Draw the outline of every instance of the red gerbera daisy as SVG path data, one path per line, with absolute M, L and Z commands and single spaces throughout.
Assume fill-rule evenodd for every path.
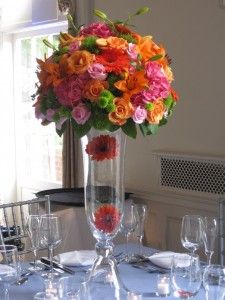
M 101 230 L 106 233 L 110 233 L 114 231 L 118 225 L 120 220 L 120 213 L 118 209 L 113 205 L 111 204 L 105 204 L 101 206 L 95 211 L 94 217 L 95 215 L 95 225 L 98 230 Z
M 118 74 L 126 70 L 129 66 L 129 58 L 126 52 L 125 54 L 122 50 L 114 48 L 108 48 L 110 49 L 105 49 L 101 54 L 96 56 L 96 62 L 101 64 L 104 65 L 106 72 L 113 72 Z
M 97 137 L 94 137 L 87 145 L 85 150 L 88 155 L 90 155 L 92 160 L 103 161 L 101 160 L 108 159 L 112 159 L 116 157 L 118 153 L 118 149 L 115 137 L 111 137 L 108 135 L 101 135 Z

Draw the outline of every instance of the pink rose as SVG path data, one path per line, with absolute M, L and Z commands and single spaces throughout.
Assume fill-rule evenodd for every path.
M 89 75 L 94 79 L 103 80 L 105 80 L 107 76 L 107 73 L 105 72 L 105 68 L 102 64 L 96 63 L 95 63 L 91 65 L 88 70 Z
M 75 51 L 79 50 L 79 49 L 81 42 L 77 40 L 73 41 L 69 46 L 69 52 L 72 53 Z
M 81 30 L 79 35 L 83 36 L 94 35 L 95 35 L 101 38 L 106 38 L 110 36 L 114 36 L 114 34 L 110 28 L 109 26 L 104 23 L 95 22 L 89 25 L 90 26 L 85 27 Z
M 132 117 L 133 121 L 138 124 L 139 124 L 143 123 L 147 116 L 147 111 L 143 108 L 139 106 L 137 107 L 136 108 Z
M 90 76 L 86 74 L 82 74 L 81 76 L 74 75 L 65 80 L 62 81 L 54 90 L 58 99 L 58 101 L 61 105 L 69 107 L 72 107 L 78 104 L 81 100 L 82 95 L 82 91 L 89 77 Z
M 75 106 L 72 112 L 72 116 L 77 123 L 82 125 L 86 123 L 86 121 L 90 118 L 91 112 L 83 103 L 78 104 L 76 107 Z
M 129 43 L 128 46 L 127 52 L 130 57 L 132 60 L 136 60 L 138 55 L 137 51 L 136 50 L 136 45 L 132 43 Z

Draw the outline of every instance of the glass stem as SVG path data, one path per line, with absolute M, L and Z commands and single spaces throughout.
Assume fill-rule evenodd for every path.
M 207 265 L 210 265 L 211 263 L 212 254 L 214 254 L 212 252 L 208 252 L 206 253 L 207 257 Z
M 37 250 L 35 249 L 33 250 L 34 258 L 34 268 L 36 268 L 37 264 Z
M 128 250 L 129 237 L 129 233 L 127 233 L 126 236 L 126 253 L 127 259 L 129 257 L 128 253 L 129 249 Z
M 5 300 L 9 300 L 9 284 L 5 284 L 4 287 L 4 292 Z
M 143 237 L 141 236 L 139 236 L 138 239 L 139 251 L 139 255 L 142 256 L 142 241 Z
M 53 247 L 49 247 L 50 261 L 50 273 L 54 272 L 53 271 Z

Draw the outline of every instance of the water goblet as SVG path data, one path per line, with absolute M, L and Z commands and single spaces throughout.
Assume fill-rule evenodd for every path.
M 182 254 L 178 254 L 173 256 L 172 262 L 171 275 L 171 280 L 173 288 L 175 292 L 175 296 L 184 299 L 189 299 L 197 294 L 200 289 L 202 281 L 202 274 L 201 272 L 199 256 L 195 254 L 190 254 L 184 253 Z
M 47 277 L 54 277 L 56 274 L 53 273 L 53 250 L 60 244 L 62 239 L 61 234 L 61 230 L 60 217 L 55 214 L 47 214 L 41 216 L 40 225 L 40 229 L 39 227 L 40 233 L 40 237 L 41 245 L 48 248 L 50 256 L 50 272 Z
M 34 272 L 36 272 L 42 270 L 42 267 L 38 266 L 37 263 L 37 252 L 39 248 L 40 244 L 40 234 L 39 230 L 40 224 L 40 216 L 38 215 L 29 215 L 27 219 L 26 225 L 26 229 L 31 242 L 31 248 L 33 252 L 34 256 L 34 261 L 33 266 L 29 267 L 28 270 Z
M 0 248 L 0 280 L 3 284 L 4 286 L 4 290 L 5 300 L 9 300 L 9 289 L 10 285 L 14 283 L 18 279 L 19 273 L 18 256 L 17 247 L 13 245 L 1 245 Z
M 137 203 L 139 204 L 135 204 L 135 207 L 137 215 L 137 226 L 135 231 L 136 235 L 138 238 L 138 244 L 139 248 L 138 257 L 143 258 L 142 245 L 143 247 L 142 243 L 144 235 L 144 227 L 147 211 L 147 207 L 145 204 L 141 204 Z
M 202 229 L 203 240 L 205 253 L 207 257 L 207 265 L 210 265 L 211 263 L 211 259 L 214 252 L 215 242 L 217 234 L 217 222 L 216 218 L 208 216 L 203 218 Z
M 202 239 L 202 218 L 198 215 L 185 215 L 182 219 L 181 231 L 180 236 L 181 234 L 181 242 L 184 248 L 185 248 L 190 251 L 191 251 L 193 255 L 197 249 L 201 246 L 203 240 Z
M 206 293 L 206 299 L 209 300 L 222 300 L 224 299 L 225 291 L 225 267 L 220 265 L 215 265 L 211 264 L 205 268 L 203 276 L 203 285 L 205 289 Z
M 120 231 L 125 235 L 126 239 L 126 253 L 124 257 L 121 259 L 127 262 L 129 262 L 131 257 L 131 255 L 129 255 L 128 246 L 129 238 L 132 232 L 134 232 L 135 229 L 137 225 L 137 216 L 135 208 L 135 206 L 136 205 L 128 203 L 130 204 L 126 204 L 124 208 L 124 213 L 120 228 Z

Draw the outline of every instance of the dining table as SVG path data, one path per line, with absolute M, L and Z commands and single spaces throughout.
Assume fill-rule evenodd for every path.
M 157 294 L 157 278 L 160 273 L 154 272 L 150 272 L 146 269 L 136 267 L 132 264 L 124 262 L 120 262 L 122 263 L 118 263 L 118 268 L 121 279 L 124 285 L 128 290 L 137 292 L 142 294 L 142 299 L 155 299 L 164 300 L 165 298 L 168 300 L 173 299 L 177 299 L 172 292 L 166 297 L 162 296 L 162 297 Z M 10 296 L 10 300 L 33 300 L 34 296 L 37 292 L 44 291 L 45 287 L 45 283 L 43 278 L 39 273 L 35 273 L 30 276 L 26 282 L 20 285 L 12 284 L 9 292 Z M 85 277 L 85 272 L 87 269 L 87 267 L 78 266 L 76 267 L 71 267 L 75 272 L 74 276 L 74 280 L 81 282 Z M 125 244 L 115 245 L 114 254 L 116 257 L 122 253 L 125 253 L 126 246 Z M 190 299 L 201 300 L 206 299 L 205 292 L 204 288 L 202 286 L 197 295 Z M 142 253 L 146 256 L 150 256 L 158 251 L 157 250 L 149 247 L 143 247 Z M 129 253 L 138 253 L 138 245 L 135 243 L 129 243 Z M 22 272 L 25 272 L 27 267 L 29 266 L 29 262 L 24 262 L 21 264 Z M 0 300 L 4 300 L 4 295 L 3 286 L 1 286 L 0 295 Z M 60 276 L 69 276 L 69 274 L 65 273 L 61 273 Z M 108 298 L 106 293 L 105 300 L 109 299 Z M 168 274 L 169 274 L 170 270 L 167 270 Z

